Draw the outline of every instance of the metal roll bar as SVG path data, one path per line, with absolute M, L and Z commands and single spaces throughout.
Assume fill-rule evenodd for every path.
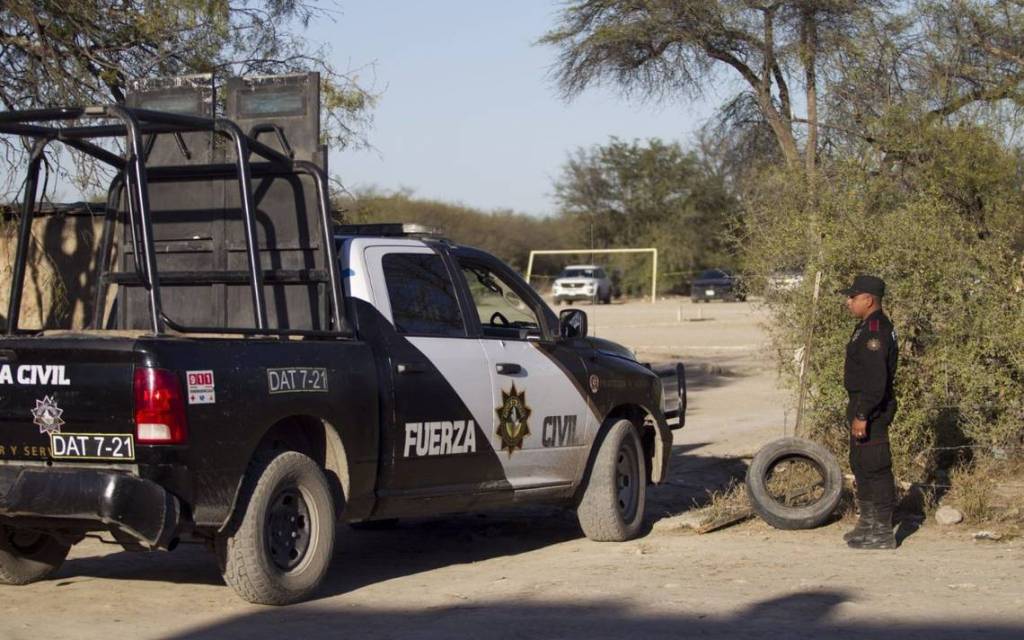
M 38 185 L 38 177 L 45 149 L 50 140 L 46 138 L 38 138 L 34 144 L 29 157 L 29 165 L 25 182 L 25 192 L 22 209 L 22 217 L 20 222 L 17 253 L 12 278 L 8 312 L 8 334 L 12 334 L 17 328 L 19 320 L 21 303 L 27 259 L 31 237 L 31 222 L 35 206 L 35 197 Z
M 147 290 L 152 331 L 160 336 L 167 325 L 177 332 L 192 330 L 170 320 L 162 310 L 148 182 L 151 178 L 158 182 L 237 178 L 246 240 L 248 276 L 253 304 L 254 328 L 237 329 L 217 327 L 220 332 L 262 335 L 350 335 L 343 305 L 324 170 L 309 161 L 296 161 L 252 137 L 271 130 L 283 139 L 281 128 L 257 125 L 249 137 L 231 120 L 154 111 L 115 105 L 0 112 L 0 134 L 12 134 L 36 139 L 29 158 L 8 313 L 8 335 L 17 332 L 41 164 L 46 145 L 58 140 L 118 170 L 108 192 L 108 206 L 98 263 L 102 281 L 109 269 L 113 238 L 113 211 L 125 191 L 133 257 L 139 283 Z M 263 271 L 260 261 L 251 181 L 255 177 L 303 174 L 310 175 L 317 191 L 317 203 L 334 320 L 333 330 L 305 332 L 286 329 L 268 330 Z M 212 132 L 232 141 L 236 156 L 234 165 L 216 164 L 146 169 L 146 160 L 150 146 L 143 136 L 165 134 L 179 135 L 191 132 Z M 125 137 L 125 154 L 122 158 L 88 141 L 92 138 Z M 84 118 L 115 119 L 121 123 L 91 126 L 45 126 L 38 123 L 77 120 Z M 101 281 L 95 300 L 94 325 L 101 323 L 106 297 Z M 252 165 L 250 155 L 259 155 L 264 161 Z

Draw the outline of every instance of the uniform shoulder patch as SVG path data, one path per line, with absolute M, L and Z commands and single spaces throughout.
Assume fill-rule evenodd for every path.
M 869 323 L 869 331 L 874 332 L 880 331 L 879 330 L 880 323 L 878 319 L 872 319 Z
M 875 338 L 871 338 L 866 342 L 866 346 L 868 350 L 874 351 L 878 351 L 881 347 L 881 343 L 879 339 Z

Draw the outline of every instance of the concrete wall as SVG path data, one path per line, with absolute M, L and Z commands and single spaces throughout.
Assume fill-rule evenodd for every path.
M 103 209 L 91 211 L 80 209 L 72 212 L 45 212 L 34 217 L 32 229 L 32 243 L 22 299 L 19 327 L 27 329 L 81 329 L 91 321 L 96 291 L 96 259 L 103 223 Z M 0 223 L 0 318 L 5 328 L 17 240 L 19 221 L 6 215 Z M 115 287 L 111 287 L 107 301 L 108 309 L 113 300 Z

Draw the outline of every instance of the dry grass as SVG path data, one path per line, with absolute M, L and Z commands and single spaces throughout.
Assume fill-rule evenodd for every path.
M 933 520 L 936 512 L 941 505 L 942 496 L 939 488 L 933 487 L 924 487 L 920 489 L 920 501 L 921 511 L 926 522 Z
M 795 456 L 776 463 L 769 471 L 769 475 L 766 482 L 766 489 L 773 499 L 788 506 L 798 507 L 816 503 L 824 493 L 824 480 L 822 472 L 810 461 L 801 457 Z
M 745 483 L 733 478 L 727 486 L 721 489 L 708 492 L 708 502 L 701 510 L 701 524 L 707 524 L 749 510 L 750 506 L 746 490 Z
M 963 512 L 966 522 L 970 524 L 1003 525 L 1013 528 L 1024 526 L 1024 460 L 998 460 L 987 458 L 969 464 L 963 463 L 954 468 L 950 475 L 951 488 L 941 502 L 955 507 Z

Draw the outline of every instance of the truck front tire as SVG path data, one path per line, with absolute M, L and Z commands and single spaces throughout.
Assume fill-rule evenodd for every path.
M 243 599 L 254 604 L 285 605 L 305 599 L 315 591 L 324 579 L 332 559 L 335 539 L 335 505 L 327 479 L 318 464 L 302 453 L 287 451 L 254 464 L 245 479 L 237 527 L 232 534 L 219 539 L 216 546 L 224 579 Z
M 21 530 L 0 526 L 0 583 L 10 585 L 26 585 L 49 577 L 62 565 L 71 547 L 48 534 Z
M 577 516 L 586 538 L 597 541 L 626 541 L 639 535 L 644 516 L 646 496 L 646 459 L 635 426 L 628 420 L 622 419 L 613 424 L 606 434 L 599 447 L 581 500 L 577 508 Z

